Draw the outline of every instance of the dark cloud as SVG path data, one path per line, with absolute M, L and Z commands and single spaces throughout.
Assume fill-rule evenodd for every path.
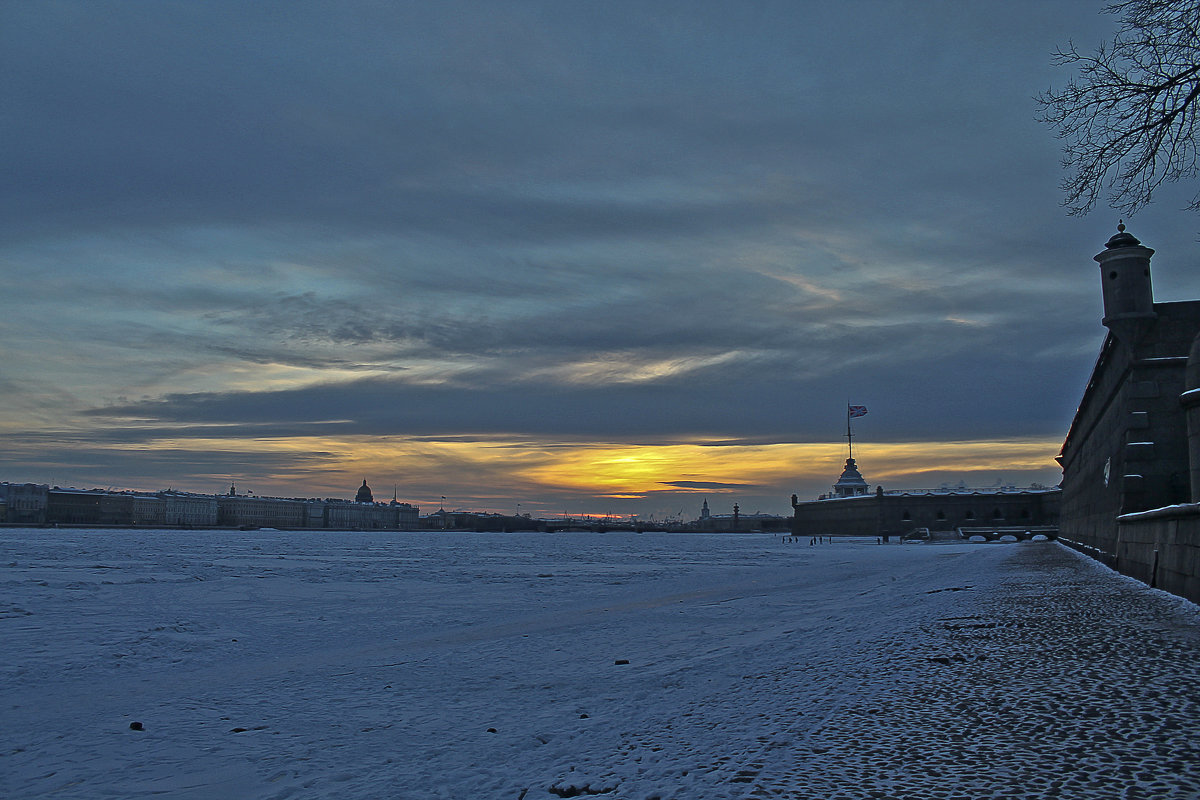
M 939 359 L 857 366 L 808 379 L 779 367 L 765 369 L 733 364 L 667 380 L 630 384 L 575 386 L 511 378 L 430 386 L 376 378 L 281 391 L 197 393 L 94 408 L 84 412 L 94 418 L 137 420 L 148 428 L 128 430 L 126 435 L 156 437 L 175 427 L 179 436 L 212 436 L 214 429 L 228 436 L 311 435 L 315 432 L 349 435 L 456 436 L 520 435 L 606 441 L 673 442 L 693 436 L 783 442 L 835 439 L 845 401 L 870 403 L 886 421 L 870 433 L 875 440 L 902 441 L 927 438 L 945 440 L 1003 437 L 1017 431 L 1031 435 L 1052 435 L 1070 413 L 1087 371 L 1064 372 L 1060 362 L 1031 363 L 1015 354 L 993 353 L 987 358 L 960 352 Z
M 485 241 L 692 235 L 715 228 L 755 226 L 828 204 L 831 185 L 852 196 L 869 183 L 871 204 L 961 198 L 973 172 L 1004 182 L 1013 170 L 990 168 L 981 146 L 1000 156 L 1012 129 L 1037 130 L 1008 104 L 1031 93 L 1009 73 L 1049 74 L 1016 55 L 1054 40 L 1034 36 L 1037 4 L 1021 6 L 1026 23 L 1013 26 L 1011 8 L 980 16 L 944 8 L 927 19 L 874 3 L 836 14 L 776 5 L 769 11 L 716 5 L 638 9 L 613 3 L 602 10 L 556 9 L 545 4 L 404 6 L 357 5 L 353 11 L 301 4 L 276 6 L 266 13 L 233 4 L 118 3 L 103 7 L 67 3 L 50 12 L 7 8 L 3 55 L 18 190 L 7 194 L 21 217 L 43 222 L 143 225 L 147 222 L 302 220 L 341 227 L 413 231 Z M 978 25 L 1000 26 L 1018 35 L 985 39 L 1014 53 L 1000 63 L 951 39 Z M 676 200 L 637 196 L 639 180 L 677 186 Z M 782 177 L 797 182 L 790 200 L 746 189 L 770 186 Z M 595 184 L 623 188 L 605 201 L 579 189 Z
M 7 436 L 4 451 L 0 455 L 0 473 L 4 480 L 29 480 L 79 488 L 110 487 L 121 489 L 156 490 L 175 488 L 191 491 L 217 493 L 227 490 L 231 480 L 239 483 L 241 489 L 252 488 L 245 483 L 253 480 L 261 486 L 269 481 L 277 486 L 287 485 L 273 476 L 302 474 L 309 469 L 327 473 L 332 462 L 330 453 L 317 451 L 279 453 L 238 450 L 211 450 L 136 446 L 142 441 L 139 437 L 110 432 L 101 437 L 81 436 L 59 431 L 41 435 L 19 433 Z
M 708 481 L 671 481 L 662 483 L 665 486 L 688 489 L 730 489 L 732 490 L 753 488 L 751 484 L 737 483 L 728 483 Z

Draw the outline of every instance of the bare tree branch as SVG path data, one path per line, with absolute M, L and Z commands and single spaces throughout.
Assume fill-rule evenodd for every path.
M 1054 65 L 1074 68 L 1077 73 L 1062 90 L 1048 90 L 1038 96 L 1039 120 L 1051 126 L 1064 144 L 1064 204 L 1072 215 L 1086 215 L 1104 195 L 1110 206 L 1130 215 L 1151 201 L 1154 192 L 1165 183 L 1194 180 L 1200 173 L 1200 122 L 1197 117 L 1200 94 L 1200 0 L 1124 0 L 1106 7 L 1105 11 L 1119 16 L 1119 28 L 1112 41 L 1098 47 L 1093 55 L 1082 54 L 1073 44 L 1053 55 Z M 1200 212 L 1200 191 L 1190 202 L 1189 209 Z

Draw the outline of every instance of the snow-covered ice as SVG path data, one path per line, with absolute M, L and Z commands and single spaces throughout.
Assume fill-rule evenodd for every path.
M 812 546 L 769 535 L 188 532 L 0 529 L 0 795 L 5 797 L 342 798 L 702 798 L 1200 797 L 1200 618 L 1195 607 L 1125 579 L 1054 543 L 901 545 L 862 540 Z

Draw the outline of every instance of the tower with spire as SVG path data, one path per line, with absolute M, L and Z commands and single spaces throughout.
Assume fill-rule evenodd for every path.
M 866 406 L 847 404 L 847 428 L 846 436 L 848 443 L 848 456 L 842 473 L 838 480 L 833 486 L 832 497 L 850 497 L 868 494 L 870 488 L 858 469 L 853 454 L 853 434 L 851 424 L 852 419 L 866 415 L 867 411 Z

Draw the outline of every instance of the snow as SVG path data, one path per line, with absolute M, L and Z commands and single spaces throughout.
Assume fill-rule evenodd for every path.
M 872 539 L 809 546 L 766 534 L 526 534 L 112 531 L 0 529 L 0 678 L 0 796 L 74 798 L 551 798 L 599 794 L 611 798 L 875 797 L 989 796 L 1000 785 L 1023 797 L 1087 795 L 1088 780 L 1133 787 L 1125 796 L 1197 796 L 1200 790 L 1199 702 L 1178 689 L 1200 680 L 1200 618 L 1194 607 L 1120 578 L 1055 543 L 879 545 Z M 1180 721 L 1162 741 L 1136 733 L 1143 713 L 1155 729 Z M 1122 771 L 1126 750 L 1142 759 L 1136 772 Z M 1069 726 L 1074 701 L 1086 726 Z
M 1126 513 L 1118 516 L 1118 520 L 1133 520 L 1168 516 L 1200 514 L 1200 503 L 1184 503 L 1160 507 L 1143 511 Z

